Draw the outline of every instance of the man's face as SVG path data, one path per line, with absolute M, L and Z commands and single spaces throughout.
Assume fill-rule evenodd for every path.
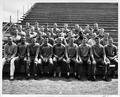
M 74 43 L 74 39 L 72 38 L 70 38 L 69 43 L 72 44 Z
M 72 37 L 72 32 L 69 32 L 68 35 L 68 37 Z
M 22 29 L 22 25 L 18 25 L 18 30 L 21 31 Z
M 44 31 L 44 27 L 42 25 L 41 28 L 40 28 L 42 32 Z
M 37 21 L 35 24 L 36 27 L 39 27 L 39 23 Z
M 12 37 L 8 37 L 8 43 L 12 43 L 13 40 Z
M 100 39 L 98 38 L 96 39 L 95 40 L 96 44 L 99 44 L 100 43 Z
M 31 25 L 27 22 L 26 25 L 28 27 Z
M 24 43 L 25 43 L 26 39 L 25 37 L 22 37 L 21 42 Z
M 45 44 L 49 43 L 48 42 L 48 38 L 45 38 L 44 41 Z
M 18 36 L 18 30 L 17 29 L 14 31 L 16 36 L 17 34 Z
M 107 38 L 109 37 L 109 34 L 107 33 L 105 33 L 104 37 Z
M 33 38 L 32 41 L 33 44 L 37 43 L 36 42 L 36 38 Z
M 113 44 L 113 40 L 111 39 L 109 39 L 109 45 Z
M 98 24 L 96 22 L 94 25 L 94 28 L 98 28 Z
M 68 24 L 64 24 L 64 27 L 65 29 L 68 28 Z
M 79 29 L 79 25 L 77 23 L 75 26 L 75 29 Z
M 86 24 L 85 29 L 89 29 L 89 25 L 87 25 Z
M 57 24 L 56 23 L 52 26 L 55 28 L 57 28 Z
M 34 32 L 34 27 L 32 27 L 31 30 L 31 32 Z
M 62 42 L 61 38 L 58 38 L 57 41 L 58 44 L 61 44 Z
M 85 39 L 84 37 L 82 41 L 83 43 L 84 45 L 87 41 L 86 37 Z
M 93 30 L 89 30 L 91 31 L 88 33 L 93 34 Z

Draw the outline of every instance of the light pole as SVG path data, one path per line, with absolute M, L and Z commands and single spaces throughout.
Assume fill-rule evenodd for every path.
M 10 24 L 11 22 L 11 15 L 10 17 Z
M 24 5 L 23 7 L 23 17 L 24 15 Z
M 17 24 L 19 20 L 19 10 L 17 8 Z

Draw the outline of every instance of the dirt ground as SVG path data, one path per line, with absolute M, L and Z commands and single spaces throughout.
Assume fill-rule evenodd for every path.
M 111 82 L 107 82 L 100 80 L 95 82 L 87 81 L 88 80 L 83 81 L 79 81 L 75 79 L 72 78 L 68 80 L 63 78 L 42 78 L 38 80 L 31 79 L 29 80 L 21 79 L 23 80 L 19 80 L 9 81 L 8 79 L 4 79 L 2 82 L 2 93 L 5 94 L 42 94 L 63 95 L 61 94 L 67 95 L 71 94 L 78 95 L 76 94 L 83 95 L 92 94 L 92 95 L 96 94 L 103 95 L 117 95 L 118 93 L 118 79 L 112 79 L 112 81 Z

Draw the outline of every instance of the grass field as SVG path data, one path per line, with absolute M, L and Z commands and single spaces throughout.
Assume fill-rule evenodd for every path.
M 5 94 L 53 94 L 57 95 L 66 94 L 64 95 L 75 94 L 73 95 L 77 94 L 82 95 L 86 94 L 84 95 L 90 94 L 94 95 L 95 94 L 104 95 L 102 94 L 109 95 L 117 95 L 118 93 L 118 79 L 112 79 L 112 81 L 111 82 L 107 82 L 100 80 L 95 82 L 87 81 L 88 80 L 83 81 L 79 81 L 75 79 L 72 78 L 68 80 L 63 78 L 42 78 L 38 80 L 31 79 L 29 80 L 23 80 L 25 79 L 19 80 L 9 81 L 8 79 L 4 79 L 2 82 L 2 93 Z

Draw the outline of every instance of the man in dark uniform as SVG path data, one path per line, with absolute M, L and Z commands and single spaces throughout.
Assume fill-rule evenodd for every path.
M 78 45 L 80 45 L 82 41 L 83 37 L 83 31 L 81 27 L 80 28 L 79 24 L 75 24 L 75 30 L 74 28 L 73 33 L 76 35 L 74 37 L 76 38 L 74 42 Z
M 38 35 L 40 30 L 39 23 L 37 22 L 35 22 L 35 24 L 34 28 L 35 26 L 34 30 Z
M 10 80 L 13 80 L 14 78 L 15 65 L 14 67 L 13 63 L 14 65 L 13 61 L 14 62 L 13 60 L 15 56 L 16 58 L 17 50 L 17 46 L 13 41 L 12 37 L 10 35 L 8 38 L 8 43 L 5 44 L 4 49 L 4 58 L 2 58 L 2 70 L 3 68 L 6 63 L 10 63 Z
M 52 57 L 53 53 L 53 49 L 52 45 L 48 43 L 48 38 L 45 38 L 43 44 L 40 46 L 39 51 L 39 55 L 41 60 L 42 68 L 42 72 L 45 72 L 45 68 L 47 65 L 48 69 L 47 67 L 48 71 L 47 69 L 47 74 L 50 74 L 50 76 L 53 72 L 52 73 L 53 69 L 52 71 L 53 67 L 53 62 Z
M 23 64 L 25 65 L 26 74 L 26 78 L 28 78 L 30 76 L 29 65 L 27 61 L 28 57 L 28 45 L 30 44 L 26 43 L 26 39 L 27 38 L 23 37 L 22 36 L 21 41 L 18 45 L 17 48 L 17 57 L 14 57 L 12 60 L 12 65 L 17 67 L 19 69 L 22 63 Z M 13 75 L 14 78 L 14 70 L 12 75 Z M 17 63 L 17 64 L 14 63 L 18 62 Z
M 60 33 L 61 32 L 59 28 L 57 27 L 57 23 L 54 23 L 53 25 L 53 29 L 52 27 L 51 32 L 52 38 L 57 38 L 58 33 Z
M 80 60 L 80 64 L 79 64 L 80 65 L 79 68 L 78 68 L 79 70 L 78 70 L 79 75 L 78 75 L 78 79 L 80 79 L 80 74 L 81 76 L 84 75 L 84 73 L 85 73 L 86 76 L 88 77 L 88 79 L 90 79 L 90 75 L 91 73 L 90 73 L 90 70 L 91 70 L 91 60 L 90 60 L 90 56 L 91 56 L 91 48 L 90 45 L 87 44 L 87 38 L 85 37 L 83 38 L 82 43 L 81 45 L 79 45 L 79 47 L 78 47 L 78 55 Z M 85 72 L 82 72 L 85 71 Z M 86 70 L 87 70 L 87 71 Z
M 70 66 L 70 70 L 71 70 L 73 69 L 73 73 L 76 78 L 77 72 L 78 58 L 78 50 L 77 52 L 78 48 L 77 44 L 74 43 L 74 39 L 72 37 L 69 41 L 69 43 L 66 47 L 66 52 L 67 62 Z
M 67 76 L 67 74 L 69 70 L 69 67 L 67 63 L 66 64 L 65 55 L 65 46 L 61 43 L 62 41 L 60 37 L 57 39 L 57 43 L 53 46 L 53 51 L 54 57 L 53 55 L 54 69 L 54 78 L 58 72 L 59 78 L 61 75 L 61 71 L 63 73 L 64 71 L 66 78 Z M 59 66 L 60 71 L 57 71 L 57 70 Z
M 36 42 L 39 43 L 40 46 L 43 42 L 44 38 L 42 37 L 42 33 L 40 33 L 37 35 Z
M 101 65 L 102 65 L 104 69 L 104 73 L 103 80 L 108 81 L 111 79 L 108 79 L 108 70 L 109 64 L 106 60 L 105 49 L 104 48 L 100 43 L 100 38 L 98 37 L 95 38 L 96 44 L 92 46 L 92 51 L 94 59 L 95 60 L 91 60 L 93 61 L 92 64 L 92 72 L 93 76 L 92 79 L 95 80 L 96 80 L 96 68 L 97 68 Z
M 94 23 L 93 29 L 93 33 L 96 33 L 98 35 L 100 30 L 99 29 L 98 23 Z
M 108 45 L 105 46 L 106 57 L 109 59 L 110 63 L 111 64 L 115 64 L 115 67 L 113 76 L 115 76 L 115 72 L 119 71 L 118 70 L 118 60 L 117 56 L 118 58 L 117 51 L 117 47 L 113 44 L 113 40 L 114 39 L 110 38 L 109 38 L 108 42 L 109 40 Z
M 65 35 L 65 39 L 67 37 L 69 32 L 70 32 L 70 29 L 68 29 L 68 24 L 65 23 L 64 25 L 64 29 L 63 27 L 62 31 Z
M 39 49 L 39 45 L 40 44 L 36 43 L 36 38 L 32 38 L 31 42 L 32 40 L 32 42 L 28 47 L 28 60 L 30 65 L 33 65 L 33 70 L 34 78 L 36 79 L 38 77 L 37 74 L 38 73 L 37 66 L 38 62 L 37 51 Z

